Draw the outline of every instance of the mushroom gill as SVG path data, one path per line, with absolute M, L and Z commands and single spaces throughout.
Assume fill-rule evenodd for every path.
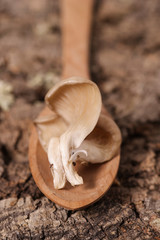
M 111 159 L 118 151 L 121 141 L 121 135 L 117 126 L 111 118 L 100 114 L 102 105 L 100 92 L 96 84 L 89 80 L 86 80 L 78 77 L 74 77 L 62 81 L 56 84 L 46 95 L 45 100 L 47 105 L 53 113 L 52 116 L 40 117 L 35 121 L 38 131 L 40 143 L 47 153 L 49 161 L 51 165 L 51 170 L 53 177 L 54 187 L 58 189 L 65 187 L 66 178 L 70 182 L 72 186 L 82 184 L 83 180 L 81 176 L 78 175 L 72 163 L 78 159 L 93 163 L 103 162 Z

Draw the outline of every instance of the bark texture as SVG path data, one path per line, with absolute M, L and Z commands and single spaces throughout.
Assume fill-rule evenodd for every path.
M 26 0 L 0 0 L 0 80 L 10 86 L 11 90 L 5 94 L 12 95 L 12 104 L 7 112 L 3 110 L 2 98 L 0 103 L 1 107 L 0 114 L 0 239 L 46 239 L 58 239 L 67 240 L 74 239 L 97 240 L 101 239 L 128 240 L 160 239 L 160 107 L 160 37 L 159 33 L 160 17 L 160 6 L 158 0 L 131 0 L 127 1 L 121 0 L 101 0 L 96 2 L 94 12 L 90 66 L 92 79 L 98 84 L 102 92 L 104 104 L 117 122 L 121 129 L 123 138 L 121 161 L 117 179 L 107 194 L 97 203 L 81 211 L 68 211 L 56 205 L 47 199 L 38 189 L 34 182 L 30 172 L 27 158 L 29 127 L 31 122 L 43 107 L 43 99 L 47 89 L 59 79 L 61 68 L 61 49 L 60 6 L 59 1 L 41 0 L 30 1 Z

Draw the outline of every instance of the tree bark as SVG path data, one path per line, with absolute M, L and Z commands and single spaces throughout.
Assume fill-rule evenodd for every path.
M 120 168 L 116 180 L 110 189 L 100 201 L 81 211 L 68 211 L 56 205 L 43 196 L 34 182 L 30 172 L 27 155 L 28 149 L 28 136 L 30 124 L 44 106 L 43 98 L 49 87 L 59 80 L 61 71 L 61 52 L 60 1 L 28 1 L 22 0 L 13 2 L 0 0 L 0 19 L 1 23 L 0 34 L 0 81 L 11 87 L 12 91 L 7 90 L 0 100 L 0 233 L 0 239 L 47 239 L 59 239 L 64 240 L 69 239 L 92 239 L 97 240 L 101 239 L 128 240 L 160 239 L 160 124 L 159 120 L 160 114 L 160 43 L 159 32 L 160 10 L 158 1 L 142 0 L 121 1 L 111 0 L 96 1 L 95 6 L 93 23 L 90 65 L 92 80 L 98 84 L 102 93 L 104 104 L 121 128 L 123 139 Z M 4 105 L 3 101 L 8 104 L 9 112 L 3 110 Z M 12 106 L 8 101 L 8 96 L 12 96 Z M 2 88 L 0 84 L 0 96 L 2 96 Z

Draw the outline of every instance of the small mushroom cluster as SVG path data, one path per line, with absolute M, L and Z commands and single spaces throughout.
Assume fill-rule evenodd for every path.
M 121 143 L 121 136 L 119 128 L 111 118 L 101 113 L 102 103 L 100 92 L 96 84 L 89 80 L 77 77 L 73 77 L 59 82 L 46 94 L 45 101 L 51 111 L 50 115 L 38 117 L 35 121 L 37 128 L 40 142 L 44 150 L 46 151 L 51 168 L 53 179 L 54 188 L 59 189 L 64 188 L 66 182 L 68 179 L 72 186 L 83 184 L 83 179 L 76 171 L 74 166 L 77 160 L 82 162 L 101 163 L 111 159 L 117 154 Z

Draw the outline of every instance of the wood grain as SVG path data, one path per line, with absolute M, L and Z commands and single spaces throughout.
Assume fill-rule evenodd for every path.
M 28 88 L 27 81 L 43 72 L 45 78 L 50 71 L 59 78 L 61 59 L 61 33 L 61 10 L 60 1 L 43 0 L 33 1 L 10 1 L 0 0 L 1 33 L 0 42 L 0 79 L 6 81 L 14 88 L 15 101 L 9 112 L 0 111 L 0 239 L 27 240 L 35 239 L 56 240 L 76 239 L 83 240 L 97 239 L 124 240 L 136 239 L 140 240 L 149 239 L 159 239 L 160 233 L 159 219 L 160 215 L 160 123 L 159 119 L 160 113 L 160 90 L 159 71 L 160 67 L 159 32 L 160 13 L 159 2 L 147 0 L 143 1 L 136 0 L 126 1 L 122 0 L 102 1 L 97 0 L 93 18 L 94 24 L 91 41 L 92 45 L 90 70 L 92 74 L 92 80 L 95 80 L 103 92 L 103 100 L 107 107 L 121 127 L 123 138 L 120 166 L 118 173 L 117 180 L 101 200 L 89 207 L 78 211 L 71 211 L 58 206 L 48 199 L 40 192 L 33 179 L 29 168 L 27 155 L 28 145 L 28 125 L 38 114 L 43 106 L 43 98 L 47 90 L 44 86 L 44 81 L 40 87 Z M 52 31 L 37 33 L 37 26 L 42 28 L 42 23 L 52 27 Z
M 62 27 L 63 31 L 62 36 L 62 63 L 63 65 L 62 78 L 66 78 L 74 76 L 80 76 L 89 79 L 89 70 L 88 65 L 90 40 L 89 42 L 90 34 L 91 20 L 92 16 L 93 4 L 94 0 L 84 0 L 80 1 L 68 0 L 62 0 Z

